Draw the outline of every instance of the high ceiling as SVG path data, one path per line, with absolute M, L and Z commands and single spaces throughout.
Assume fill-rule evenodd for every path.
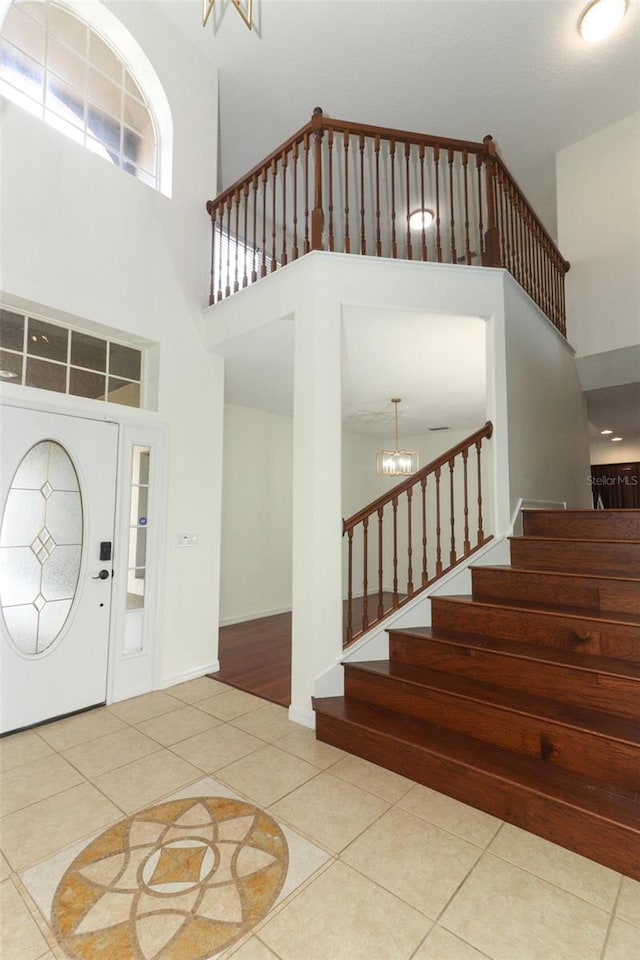
M 162 0 L 155 5 L 218 69 L 220 86 L 220 189 L 229 185 L 308 120 L 316 104 L 335 117 L 478 141 L 488 132 L 497 140 L 501 155 L 549 230 L 555 235 L 555 152 L 640 109 L 640 2 L 632 0 L 619 31 L 598 45 L 585 45 L 576 31 L 577 18 L 586 4 L 583 0 L 254 0 L 254 30 L 249 32 L 229 0 L 218 0 L 205 30 L 201 25 L 202 0 Z

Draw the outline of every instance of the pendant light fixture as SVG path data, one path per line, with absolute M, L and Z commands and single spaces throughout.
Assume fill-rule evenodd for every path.
M 393 451 L 385 450 L 379 451 L 377 455 L 377 474 L 381 476 L 405 476 L 413 474 L 419 467 L 418 451 L 399 449 L 398 432 L 398 405 L 402 398 L 392 398 L 391 402 L 395 405 L 395 447 Z

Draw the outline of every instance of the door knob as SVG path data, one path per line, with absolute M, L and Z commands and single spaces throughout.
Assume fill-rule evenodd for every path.
M 91 578 L 94 579 L 98 579 L 103 580 L 108 579 L 110 575 L 108 570 L 106 569 L 102 569 L 97 576 Z

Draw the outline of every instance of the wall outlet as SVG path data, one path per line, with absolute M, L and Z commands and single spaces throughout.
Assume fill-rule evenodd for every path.
M 198 544 L 198 538 L 197 534 L 189 533 L 184 533 L 182 532 L 177 534 L 177 545 L 180 547 L 196 547 Z

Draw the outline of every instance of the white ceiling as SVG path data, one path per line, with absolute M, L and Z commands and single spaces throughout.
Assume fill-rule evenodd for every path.
M 217 0 L 206 30 L 201 27 L 202 0 L 160 0 L 156 8 L 186 35 L 218 68 L 220 85 L 220 145 L 219 188 L 227 187 L 307 121 L 317 104 L 333 117 L 479 141 L 488 132 L 497 140 L 501 155 L 548 228 L 555 234 L 555 152 L 640 109 L 640 2 L 633 0 L 617 33 L 599 45 L 585 45 L 575 28 L 584 0 L 254 0 L 255 28 L 249 33 L 230 0 Z

